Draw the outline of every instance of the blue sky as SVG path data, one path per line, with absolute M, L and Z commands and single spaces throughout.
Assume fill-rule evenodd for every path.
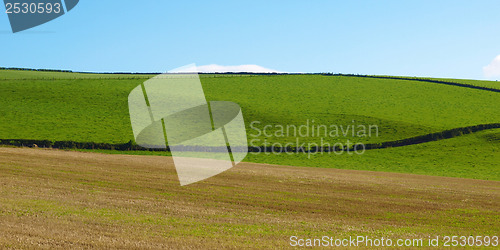
M 462 1 L 458 0 L 422 1 L 381 0 L 375 1 L 319 1 L 162 1 L 150 0 L 136 1 L 122 0 L 90 1 L 82 0 L 72 11 L 53 21 L 23 32 L 12 34 L 4 7 L 1 8 L 0 25 L 0 66 L 17 67 L 68 69 L 79 71 L 113 72 L 117 71 L 148 72 L 161 72 L 191 63 L 201 64 L 236 65 L 253 64 L 272 69 L 289 72 L 332 72 L 486 79 L 483 68 L 492 62 L 500 53 L 500 0 Z M 488 78 L 497 79 L 494 62 Z

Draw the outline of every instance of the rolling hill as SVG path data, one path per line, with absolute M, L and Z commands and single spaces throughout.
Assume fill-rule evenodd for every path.
M 265 143 L 283 145 L 294 143 L 299 136 L 300 143 L 319 144 L 323 141 L 331 144 L 349 142 L 374 144 L 406 139 L 454 129 L 459 129 L 482 124 L 500 124 L 500 94 L 496 92 L 428 82 L 378 78 L 356 77 L 337 75 L 201 75 L 201 81 L 208 100 L 231 101 L 241 106 L 247 128 L 248 139 L 253 141 L 251 146 L 261 146 Z M 152 76 L 148 75 L 100 74 L 0 70 L 0 139 L 25 139 L 105 143 L 125 143 L 133 140 L 128 111 L 127 97 L 131 90 Z M 461 131 L 457 134 L 460 138 L 447 139 L 423 144 L 403 147 L 368 150 L 362 155 L 302 154 L 249 154 L 245 161 L 291 165 L 371 170 L 499 180 L 499 155 L 498 130 L 490 130 L 460 137 Z M 279 133 L 282 127 L 299 127 L 304 125 L 342 127 L 375 125 L 377 129 L 372 136 L 362 137 L 349 133 L 332 136 L 328 134 L 303 136 L 291 133 Z M 498 82 L 456 80 L 460 83 L 495 88 Z M 168 153 L 148 152 L 122 152 L 128 153 L 169 155 Z M 269 136 L 264 136 L 263 130 L 266 125 Z

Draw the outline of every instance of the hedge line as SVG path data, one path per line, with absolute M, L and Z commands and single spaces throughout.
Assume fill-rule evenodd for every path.
M 415 77 L 416 78 L 406 77 L 384 76 L 375 76 L 365 75 L 343 74 L 322 74 L 325 75 L 333 75 L 340 76 L 353 77 L 372 78 L 383 79 L 404 80 L 414 81 L 427 82 L 455 86 L 483 90 L 495 92 L 500 92 L 500 89 L 491 88 L 472 85 L 469 84 L 459 83 L 449 81 L 435 80 L 423 78 L 419 78 Z
M 70 149 L 97 149 L 127 151 L 165 151 L 170 152 L 170 148 L 144 148 L 130 141 L 127 143 L 118 144 L 66 141 L 35 140 L 23 139 L 0 139 L 0 145 L 5 145 L 23 147 L 36 147 L 47 148 Z M 405 146 L 447 139 L 480 131 L 490 129 L 500 128 L 500 123 L 495 123 L 491 124 L 484 124 L 447 130 L 443 131 L 404 139 L 379 143 L 364 144 L 364 150 L 379 149 Z M 248 152 L 302 152 L 306 153 L 313 152 L 330 152 L 344 150 L 354 150 L 354 146 L 350 148 L 330 147 L 314 147 L 310 148 L 284 147 L 248 147 Z M 226 147 L 218 147 L 186 146 L 180 145 L 175 147 L 175 150 L 180 151 L 205 152 L 225 152 L 229 149 Z M 244 152 L 247 148 L 238 147 L 234 147 L 230 149 L 234 152 Z M 361 150 L 358 145 L 357 150 Z
M 135 144 L 131 140 L 127 143 L 117 144 L 102 143 L 88 142 L 62 141 L 41 140 L 23 139 L 0 139 L 0 145 L 5 145 L 23 147 L 32 147 L 47 148 L 70 149 L 94 149 L 117 150 L 123 151 L 132 150 L 151 150 L 149 149 L 143 148 Z
M 452 129 L 420 136 L 413 137 L 404 139 L 373 144 L 365 144 L 366 149 L 379 149 L 393 147 L 398 147 L 435 141 L 451 138 L 463 135 L 469 134 L 480 131 L 490 129 L 500 128 L 500 123 L 494 123 L 492 124 L 484 124 L 466 127 Z
M 0 67 L 0 70 L 10 70 L 27 71 L 34 71 L 51 72 L 65 72 L 69 73 L 74 72 L 70 70 L 66 70 L 50 69 L 38 69 L 26 68 L 8 67 Z
M 434 133 L 398 140 L 379 143 L 363 144 L 365 150 L 399 147 L 430 142 L 447 139 L 480 131 L 490 129 L 500 128 L 500 123 L 495 123 L 491 124 L 484 124 L 473 126 L 452 129 Z M 307 153 L 324 152 L 347 151 L 345 150 L 353 151 L 355 150 L 354 146 L 349 148 L 335 147 L 314 147 L 310 148 L 282 147 L 269 147 L 250 147 L 249 152 L 300 152 Z M 357 149 L 358 152 L 363 149 L 360 145 Z

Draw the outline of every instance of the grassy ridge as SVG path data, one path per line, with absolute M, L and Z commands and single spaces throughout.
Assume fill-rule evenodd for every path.
M 49 80 L 56 79 L 60 80 L 77 79 L 108 79 L 113 78 L 117 79 L 128 78 L 149 78 L 153 76 L 148 74 L 108 74 L 86 73 L 62 72 L 43 71 L 27 70 L 0 70 L 0 80 Z
M 273 125 L 268 133 L 275 134 L 277 125 L 284 126 L 288 125 L 299 126 L 306 124 L 308 120 L 316 125 L 377 125 L 379 129 L 379 137 L 369 137 L 359 138 L 351 135 L 327 138 L 330 142 L 350 140 L 372 143 L 402 139 L 449 129 L 480 124 L 494 123 L 500 121 L 498 94 L 485 91 L 438 85 L 417 83 L 401 80 L 371 79 L 361 79 L 344 77 L 308 76 L 293 76 L 223 77 L 203 77 L 202 82 L 208 100 L 221 100 L 237 102 L 242 108 L 246 121 L 249 138 L 284 143 L 296 140 L 294 135 L 276 136 L 269 138 L 255 135 L 266 125 Z M 79 80 L 67 79 L 65 80 L 47 80 L 25 81 L 14 80 L 0 81 L 0 97 L 2 101 L 0 108 L 0 138 L 37 139 L 87 141 L 107 143 L 123 143 L 133 139 L 128 113 L 127 97 L 129 92 L 145 79 L 112 80 L 90 79 Z M 301 138 L 307 142 L 319 141 L 317 137 Z M 250 128 L 251 121 L 257 121 L 261 123 Z
M 205 79 L 202 81 L 209 100 L 227 100 L 239 103 L 243 110 L 247 122 L 256 121 L 272 125 L 305 124 L 307 120 L 314 120 L 315 124 L 331 125 L 378 124 L 380 133 L 379 137 L 363 138 L 349 138 L 356 141 L 375 142 L 394 140 L 455 128 L 486 123 L 494 123 L 500 121 L 500 115 L 497 111 L 500 107 L 500 95 L 491 92 L 434 84 L 430 84 L 400 80 L 353 78 L 338 76 L 265 76 L 239 79 L 228 78 L 218 79 Z M 272 138 L 276 141 L 290 141 L 290 138 Z M 257 131 L 250 129 L 248 134 L 257 134 Z

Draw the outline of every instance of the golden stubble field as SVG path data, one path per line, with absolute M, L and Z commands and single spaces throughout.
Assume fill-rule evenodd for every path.
M 292 234 L 304 238 L 312 238 L 326 235 L 337 238 L 361 235 L 373 237 L 406 238 L 424 238 L 439 235 L 498 235 L 500 227 L 500 182 L 363 171 L 356 171 L 243 163 L 234 168 L 208 180 L 183 187 L 179 186 L 174 166 L 170 157 L 151 156 L 114 155 L 55 150 L 1 147 L 0 152 L 0 247 L 5 248 L 163 248 L 199 248 L 288 247 Z

